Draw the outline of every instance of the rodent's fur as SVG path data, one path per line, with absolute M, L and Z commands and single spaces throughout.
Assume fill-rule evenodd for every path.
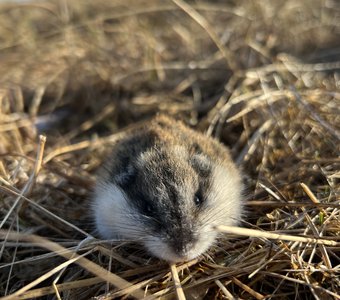
M 191 129 L 182 123 L 164 115 L 160 115 L 129 133 L 114 146 L 110 158 L 105 162 L 97 180 L 92 210 L 98 232 L 104 238 L 137 241 L 155 256 L 168 261 L 183 261 L 192 259 L 204 253 L 216 240 L 218 234 L 212 229 L 216 225 L 237 225 L 242 212 L 241 189 L 241 176 L 230 156 L 228 149 L 216 140 Z

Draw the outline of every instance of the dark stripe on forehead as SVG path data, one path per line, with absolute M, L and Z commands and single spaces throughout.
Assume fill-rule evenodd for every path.
M 140 132 L 137 132 L 130 137 L 122 140 L 118 142 L 115 146 L 115 150 L 111 155 L 110 159 L 113 163 L 107 169 L 109 176 L 108 180 L 113 180 L 117 177 L 128 171 L 128 168 L 133 169 L 135 168 L 136 159 L 140 156 L 140 154 L 145 152 L 149 149 L 152 149 L 155 145 L 159 137 L 156 132 L 150 130 L 144 133 Z

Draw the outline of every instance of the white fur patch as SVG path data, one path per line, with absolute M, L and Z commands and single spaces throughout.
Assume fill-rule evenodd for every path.
M 220 165 L 216 165 L 213 167 L 212 178 L 212 185 L 208 199 L 208 205 L 207 214 L 202 217 L 203 221 L 208 219 L 211 225 L 236 225 L 239 221 L 241 217 L 242 209 L 241 190 L 242 192 L 240 176 L 235 169 L 231 171 L 225 167 Z
M 136 216 L 136 212 L 133 212 L 127 200 L 125 195 L 119 187 L 110 183 L 102 183 L 97 185 L 93 207 L 94 215 L 97 229 L 102 237 L 108 239 L 122 238 L 127 239 L 136 239 L 140 238 L 140 225 Z

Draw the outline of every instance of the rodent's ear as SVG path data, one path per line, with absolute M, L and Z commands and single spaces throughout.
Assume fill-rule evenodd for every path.
M 205 177 L 209 176 L 209 175 L 211 172 L 212 167 L 212 163 L 209 157 L 203 154 L 196 154 L 191 157 L 190 162 L 192 166 L 196 171 L 198 173 L 202 176 Z
M 135 181 L 136 177 L 136 171 L 134 167 L 130 164 L 127 167 L 118 174 L 116 175 L 114 179 L 117 184 L 123 188 L 128 185 L 132 184 Z

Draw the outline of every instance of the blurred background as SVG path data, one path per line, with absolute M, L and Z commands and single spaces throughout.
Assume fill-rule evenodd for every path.
M 181 1 L 85 1 L 60 1 L 8 1 L 1 4 L 0 33 L 0 79 L 4 90 L 9 86 L 11 94 L 22 94 L 23 112 L 28 112 L 31 117 L 58 111 L 58 118 L 64 117 L 74 109 L 79 113 L 63 123 L 63 130 L 68 130 L 76 125 L 68 122 L 80 122 L 99 112 L 106 104 L 114 102 L 116 107 L 113 117 L 126 124 L 138 118 L 152 114 L 154 110 L 190 114 L 193 120 L 208 113 L 221 97 L 229 98 L 242 81 L 247 80 L 247 87 L 252 89 L 252 84 L 256 84 L 256 71 L 266 72 L 265 65 L 275 69 L 275 64 L 293 64 L 330 63 L 339 61 L 340 33 L 339 27 L 340 3 L 334 0 L 283 1 L 191 1 L 189 5 Z M 332 85 L 334 89 L 339 87 L 338 71 L 333 79 L 327 80 L 324 72 L 313 73 L 312 66 L 309 70 L 303 70 L 302 83 L 308 88 L 309 77 L 319 76 L 320 87 Z M 328 71 L 327 67 L 323 66 L 321 71 Z M 38 120 L 40 126 L 48 125 Z M 239 93 L 248 91 L 240 89 Z

